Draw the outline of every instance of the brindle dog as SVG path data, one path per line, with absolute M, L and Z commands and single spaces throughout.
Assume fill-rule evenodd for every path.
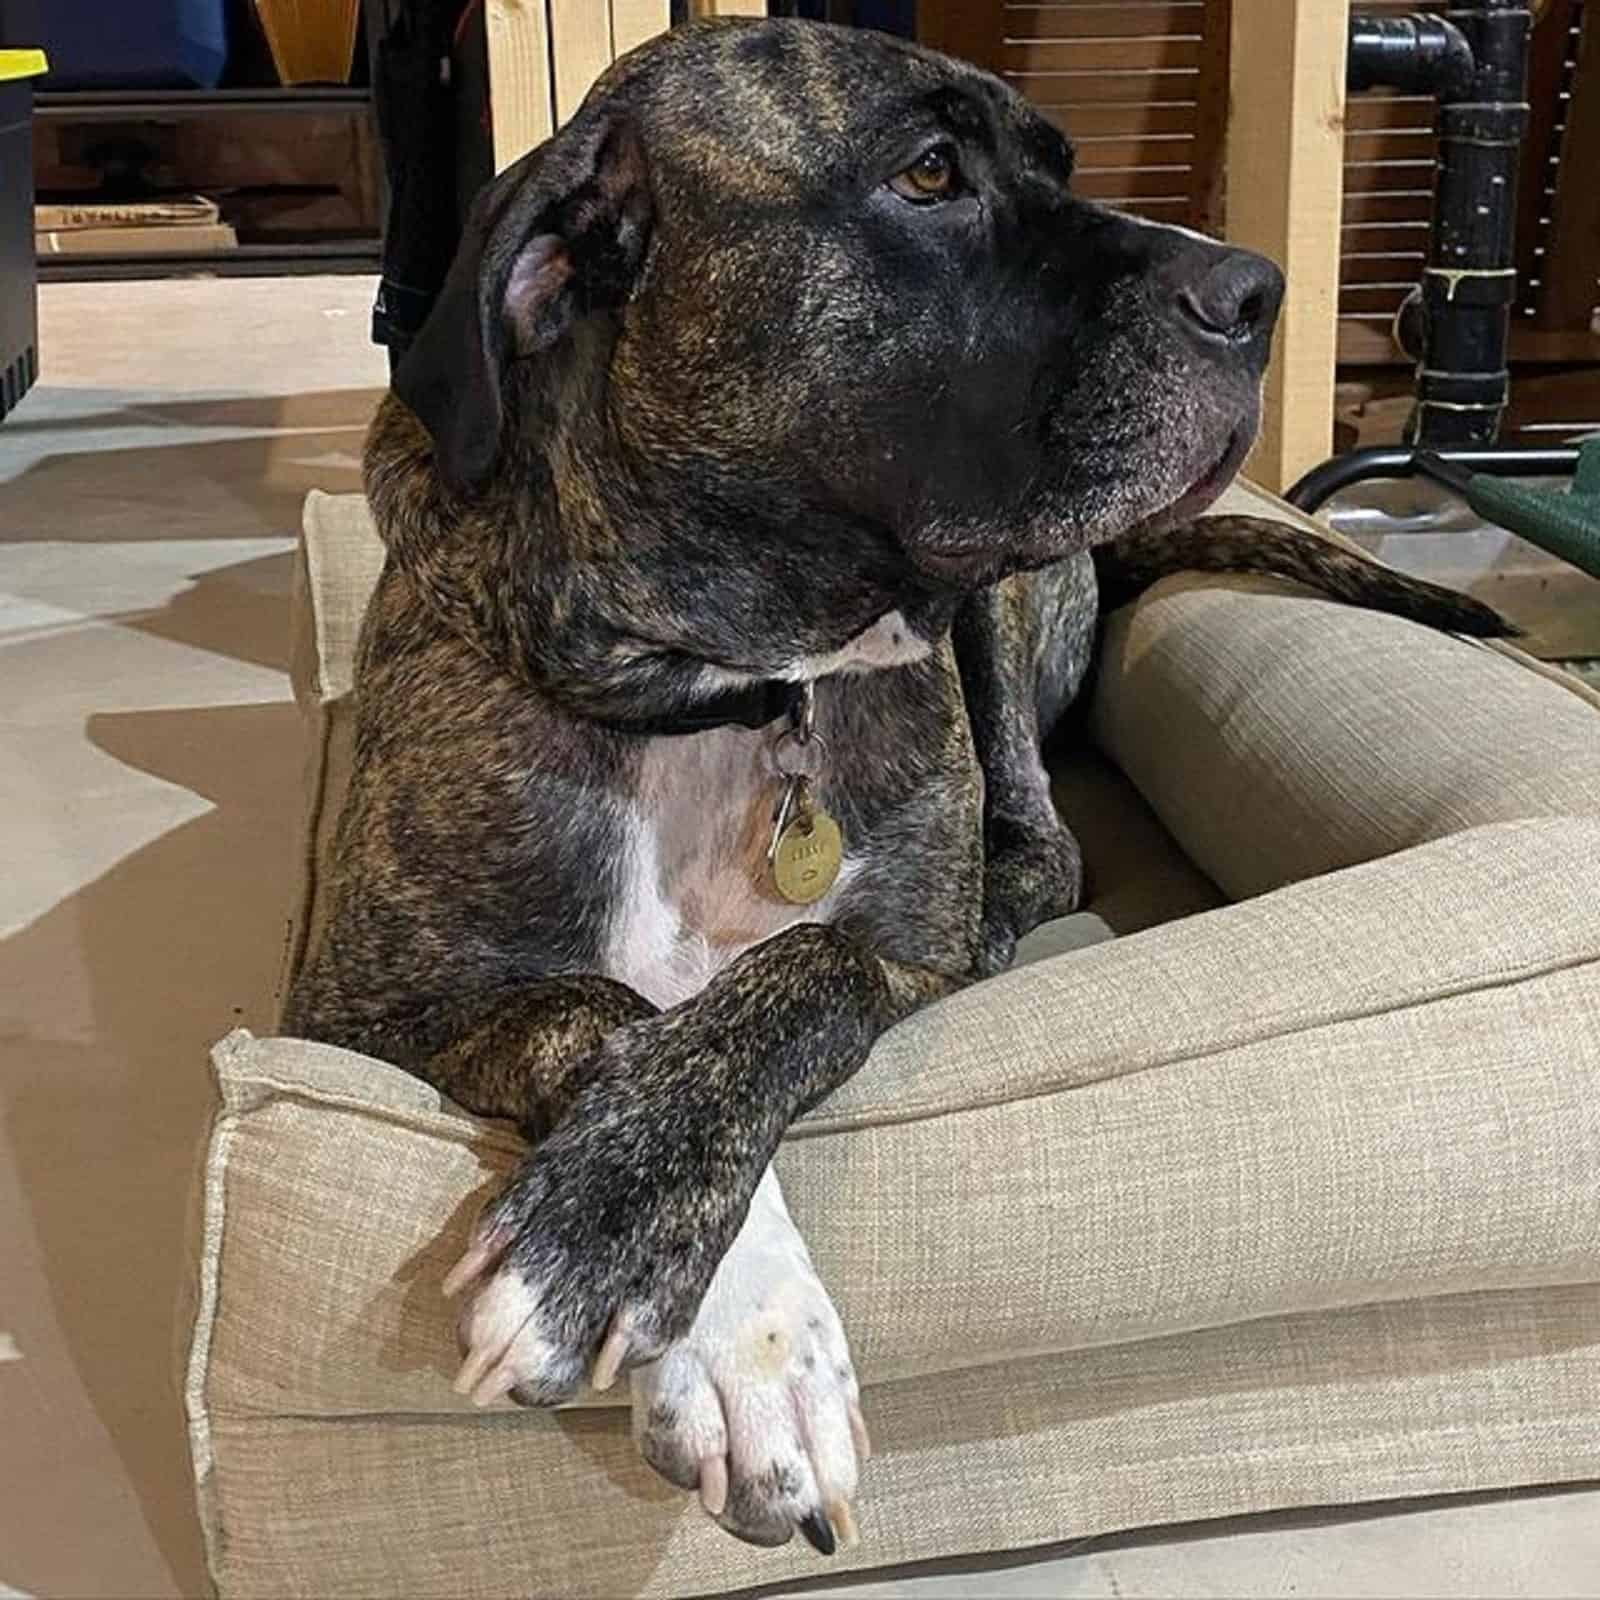
M 1282 281 L 1263 259 L 1074 199 L 1067 141 L 994 77 L 883 36 L 778 21 L 679 28 L 614 65 L 562 132 L 497 178 L 479 199 L 442 297 L 379 412 L 366 454 L 367 488 L 389 555 L 360 639 L 355 770 L 338 836 L 331 921 L 291 1000 L 288 1027 L 402 1064 L 478 1113 L 517 1119 L 538 1147 L 486 1215 L 447 1288 L 473 1290 L 462 1320 L 464 1392 L 550 1405 L 630 1368 L 642 1453 L 734 1534 L 761 1543 L 846 1540 L 866 1437 L 845 1338 L 768 1166 L 789 1123 L 858 1069 L 878 1034 L 914 1009 L 1006 964 L 1019 933 L 1077 903 L 1080 854 L 1051 808 L 1039 747 L 1084 676 L 1097 616 L 1090 547 L 1122 534 L 1116 557 L 1135 583 L 1182 565 L 1268 568 L 1463 632 L 1500 631 L 1483 609 L 1261 524 L 1191 521 L 1229 479 L 1249 444 Z M 843 868 L 821 900 L 793 905 L 773 889 L 766 856 L 779 791 L 776 751 L 798 683 L 815 685 L 814 797 L 843 828 Z

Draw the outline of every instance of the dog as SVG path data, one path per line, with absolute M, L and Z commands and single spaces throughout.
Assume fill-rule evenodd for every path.
M 1040 747 L 1076 697 L 1092 652 L 1100 587 L 1121 596 L 1180 566 L 1274 571 L 1459 632 L 1503 632 L 1492 612 L 1266 522 L 1196 518 L 1229 481 L 1252 441 L 1282 278 L 1264 258 L 1075 199 L 1068 141 L 996 78 L 898 40 L 810 22 L 690 23 L 617 61 L 560 133 L 493 180 L 477 201 L 441 297 L 380 406 L 365 453 L 366 488 L 388 555 L 359 640 L 354 768 L 333 859 L 330 918 L 289 999 L 286 1028 L 397 1062 L 475 1112 L 519 1122 L 536 1149 L 484 1214 L 445 1290 L 463 1294 L 461 1392 L 549 1406 L 628 1371 L 643 1458 L 739 1538 L 775 1546 L 799 1531 L 823 1554 L 854 1538 L 857 1476 L 870 1448 L 848 1344 L 770 1166 L 786 1127 L 858 1069 L 878 1035 L 908 1013 L 1008 964 L 1019 934 L 1079 903 L 1081 854 L 1052 807 Z

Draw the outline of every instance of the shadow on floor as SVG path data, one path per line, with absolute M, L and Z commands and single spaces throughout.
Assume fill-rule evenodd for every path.
M 188 1457 L 176 1382 L 176 1354 L 188 1336 L 175 1315 L 191 1256 L 185 1242 L 189 1177 L 213 1102 L 205 1057 L 210 1043 L 238 1023 L 265 1027 L 282 934 L 298 804 L 299 740 L 294 708 L 275 703 L 92 716 L 88 737 L 115 759 L 207 799 L 212 808 L 143 847 L 0 945 L 0 992 L 19 997 L 23 1029 L 4 1081 L 5 1110 L 56 1316 L 79 1378 L 139 1497 L 144 1518 L 187 1594 L 204 1590 Z M 78 1024 L 62 1029 L 60 994 L 81 988 Z M 39 1536 L 60 1538 L 60 1524 Z
M 282 395 L 220 395 L 214 398 L 176 401 L 129 398 L 104 410 L 59 417 L 37 403 L 37 396 L 66 396 L 76 391 L 46 384 L 36 391 L 36 404 L 7 419 L 5 438 L 13 440 L 31 435 L 61 435 L 164 423 L 185 430 L 256 428 L 260 430 L 365 428 L 385 390 L 368 387 L 312 391 Z
M 155 423 L 172 428 L 172 442 L 119 448 L 85 448 L 40 454 L 0 483 L 0 526 L 9 540 L 87 542 L 255 537 L 296 532 L 305 493 L 313 487 L 335 492 L 359 490 L 361 446 L 379 390 L 351 390 L 289 396 L 133 406 L 90 417 L 39 419 L 31 425 L 40 437 Z M 207 439 L 205 429 L 262 428 L 257 436 Z M 7 439 L 27 441 L 27 428 L 7 422 Z
M 110 620 L 165 640 L 276 670 L 284 670 L 290 651 L 290 596 L 295 556 L 287 551 L 209 570 L 161 608 L 119 615 Z

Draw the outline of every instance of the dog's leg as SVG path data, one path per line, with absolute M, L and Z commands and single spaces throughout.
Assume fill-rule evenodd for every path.
M 784 1203 L 776 1174 L 769 1166 L 752 1199 L 747 1219 L 714 1275 L 690 1332 L 660 1359 L 632 1372 L 634 1433 L 644 1458 L 672 1483 L 699 1494 L 705 1508 L 724 1528 L 752 1544 L 782 1544 L 796 1527 L 824 1554 L 856 1539 L 851 1503 L 869 1447 L 859 1404 L 859 1389 L 841 1323 Z
M 625 985 L 597 974 L 539 979 L 514 987 L 475 995 L 456 1004 L 435 1002 L 416 1012 L 350 1021 L 340 1028 L 329 1028 L 320 1020 L 336 1010 L 322 990 L 295 993 L 285 1017 L 285 1031 L 327 1040 L 405 1068 L 426 1080 L 474 1114 L 515 1120 L 532 1139 L 544 1138 L 590 1076 L 597 1049 L 615 1029 L 657 1014 L 657 1008 Z
M 974 743 L 984 772 L 985 885 L 983 935 L 984 971 L 995 972 L 1010 964 L 1018 938 L 1043 921 L 1075 910 L 1082 888 L 1081 854 L 1074 837 L 1056 813 L 1040 751 L 1041 742 L 1076 692 L 1091 655 L 1095 614 L 1093 572 L 1085 556 L 1039 572 L 1015 577 L 967 599 L 957 616 L 954 637 Z
M 596 975 L 543 979 L 493 1001 L 481 1021 L 462 1029 L 448 1046 L 419 1061 L 414 1069 L 472 1113 L 515 1119 L 532 1140 L 544 1139 L 594 1072 L 598 1047 L 620 1027 L 657 1014 L 657 1008 L 623 984 Z
M 457 1388 L 483 1403 L 508 1393 L 527 1403 L 554 1403 L 572 1396 L 592 1367 L 595 1385 L 606 1387 L 622 1367 L 655 1358 L 688 1332 L 716 1268 L 744 1222 L 749 1203 L 790 1121 L 856 1071 L 879 1033 L 918 1006 L 959 986 L 961 978 L 884 959 L 836 927 L 802 924 L 741 955 L 692 1000 L 670 1011 L 622 1026 L 602 1042 L 567 1113 L 484 1214 L 468 1253 L 446 1284 L 477 1291 L 461 1319 L 465 1359 Z

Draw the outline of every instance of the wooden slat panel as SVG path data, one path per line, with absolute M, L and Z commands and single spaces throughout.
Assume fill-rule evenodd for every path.
M 1431 216 L 1431 193 L 1363 194 L 1349 196 L 1343 204 L 1343 221 L 1347 223 L 1428 222 Z
M 1348 133 L 1345 142 L 1346 163 L 1398 160 L 1435 160 L 1437 155 L 1437 139 L 1431 128 L 1403 128 Z
M 1600 184 L 1595 175 L 1600 163 L 1600 0 L 1588 0 L 1584 12 L 1582 37 L 1574 74 L 1548 250 L 1540 275 L 1543 282 L 1536 320 L 1540 328 L 1552 331 L 1587 331 L 1600 291 Z
M 1547 221 L 1553 207 L 1543 194 L 1558 176 L 1549 159 L 1560 151 L 1561 127 L 1568 105 L 1561 97 L 1575 45 L 1580 43 L 1573 26 L 1581 16 L 1584 0 L 1548 0 L 1541 13 L 1536 14 L 1530 40 L 1527 95 L 1530 111 L 1519 166 L 1514 262 L 1518 272 L 1518 302 L 1523 306 L 1535 305 L 1543 287 L 1531 284 L 1543 264 L 1538 251 L 1549 244 Z
M 1196 146 L 1191 181 L 1188 227 L 1220 236 L 1225 227 L 1225 157 L 1230 88 L 1233 0 L 1214 0 L 1206 8 L 1205 32 L 1202 40 L 1196 113 Z
M 1412 284 L 1399 286 L 1355 285 L 1342 288 L 1338 300 L 1340 314 L 1378 314 L 1392 316 L 1410 291 Z
M 1128 168 L 1152 166 L 1191 166 L 1195 142 L 1192 134 L 1131 139 L 1093 139 L 1076 141 L 1076 169 L 1081 172 L 1106 168 Z
M 1063 75 L 1003 74 L 1015 89 L 1043 108 L 1067 109 L 1075 106 L 1115 104 L 1125 106 L 1186 102 L 1192 105 L 1199 90 L 1196 72 L 1118 73 Z
M 610 0 L 613 50 L 620 56 L 645 41 L 667 30 L 670 25 L 670 0 Z
M 970 0 L 918 0 L 916 11 L 918 41 L 933 49 L 971 61 L 990 71 L 997 70 L 1003 32 L 1001 6 L 989 3 L 975 4 Z
M 1195 126 L 1195 107 L 1182 103 L 1164 104 L 1086 104 L 1064 107 L 1041 107 L 1046 117 L 1076 141 L 1100 137 L 1166 134 L 1192 134 Z
M 554 126 L 548 31 L 544 0 L 485 0 L 485 30 L 491 110 L 493 152 L 496 169 L 501 170 L 551 135 Z
M 1188 167 L 1171 169 L 1151 168 L 1123 170 L 1083 171 L 1075 174 L 1072 183 L 1073 192 L 1085 198 L 1113 202 L 1134 199 L 1179 199 L 1186 202 L 1190 185 Z
M 1341 284 L 1345 286 L 1396 282 L 1413 283 L 1419 280 L 1426 258 L 1424 250 L 1362 254 L 1352 253 L 1347 246 L 1341 262 Z
M 1428 247 L 1430 226 L 1427 218 L 1421 218 L 1408 223 L 1371 225 L 1344 225 L 1341 230 L 1342 249 L 1347 255 L 1375 253 L 1425 253 Z
M 1600 360 L 1600 336 L 1574 332 L 1548 332 L 1519 321 L 1513 323 L 1510 338 L 1510 355 L 1513 362 L 1593 363 Z M 1406 359 L 1391 342 L 1388 318 L 1351 316 L 1339 319 L 1338 328 L 1338 355 L 1341 365 L 1396 365 L 1405 363 Z
M 1199 60 L 1199 40 L 1194 37 L 1008 42 L 1002 45 L 999 62 L 1004 72 L 1033 73 L 1154 71 L 1197 68 Z
M 1435 103 L 1431 98 L 1415 97 L 1400 97 L 1378 93 L 1367 93 L 1351 99 L 1347 102 L 1346 123 L 1347 131 L 1359 132 L 1395 128 L 1412 128 L 1433 129 L 1435 121 Z
M 1182 35 L 1199 36 L 1205 25 L 1205 5 L 1202 0 L 1166 0 L 1150 4 L 1066 4 L 1030 6 L 1005 5 L 1002 26 L 1007 40 L 1113 37 L 1118 38 Z
M 1417 161 L 1391 161 L 1375 163 L 1345 161 L 1344 170 L 1345 193 L 1390 193 L 1413 192 L 1431 196 L 1435 185 L 1436 164 L 1429 160 Z

